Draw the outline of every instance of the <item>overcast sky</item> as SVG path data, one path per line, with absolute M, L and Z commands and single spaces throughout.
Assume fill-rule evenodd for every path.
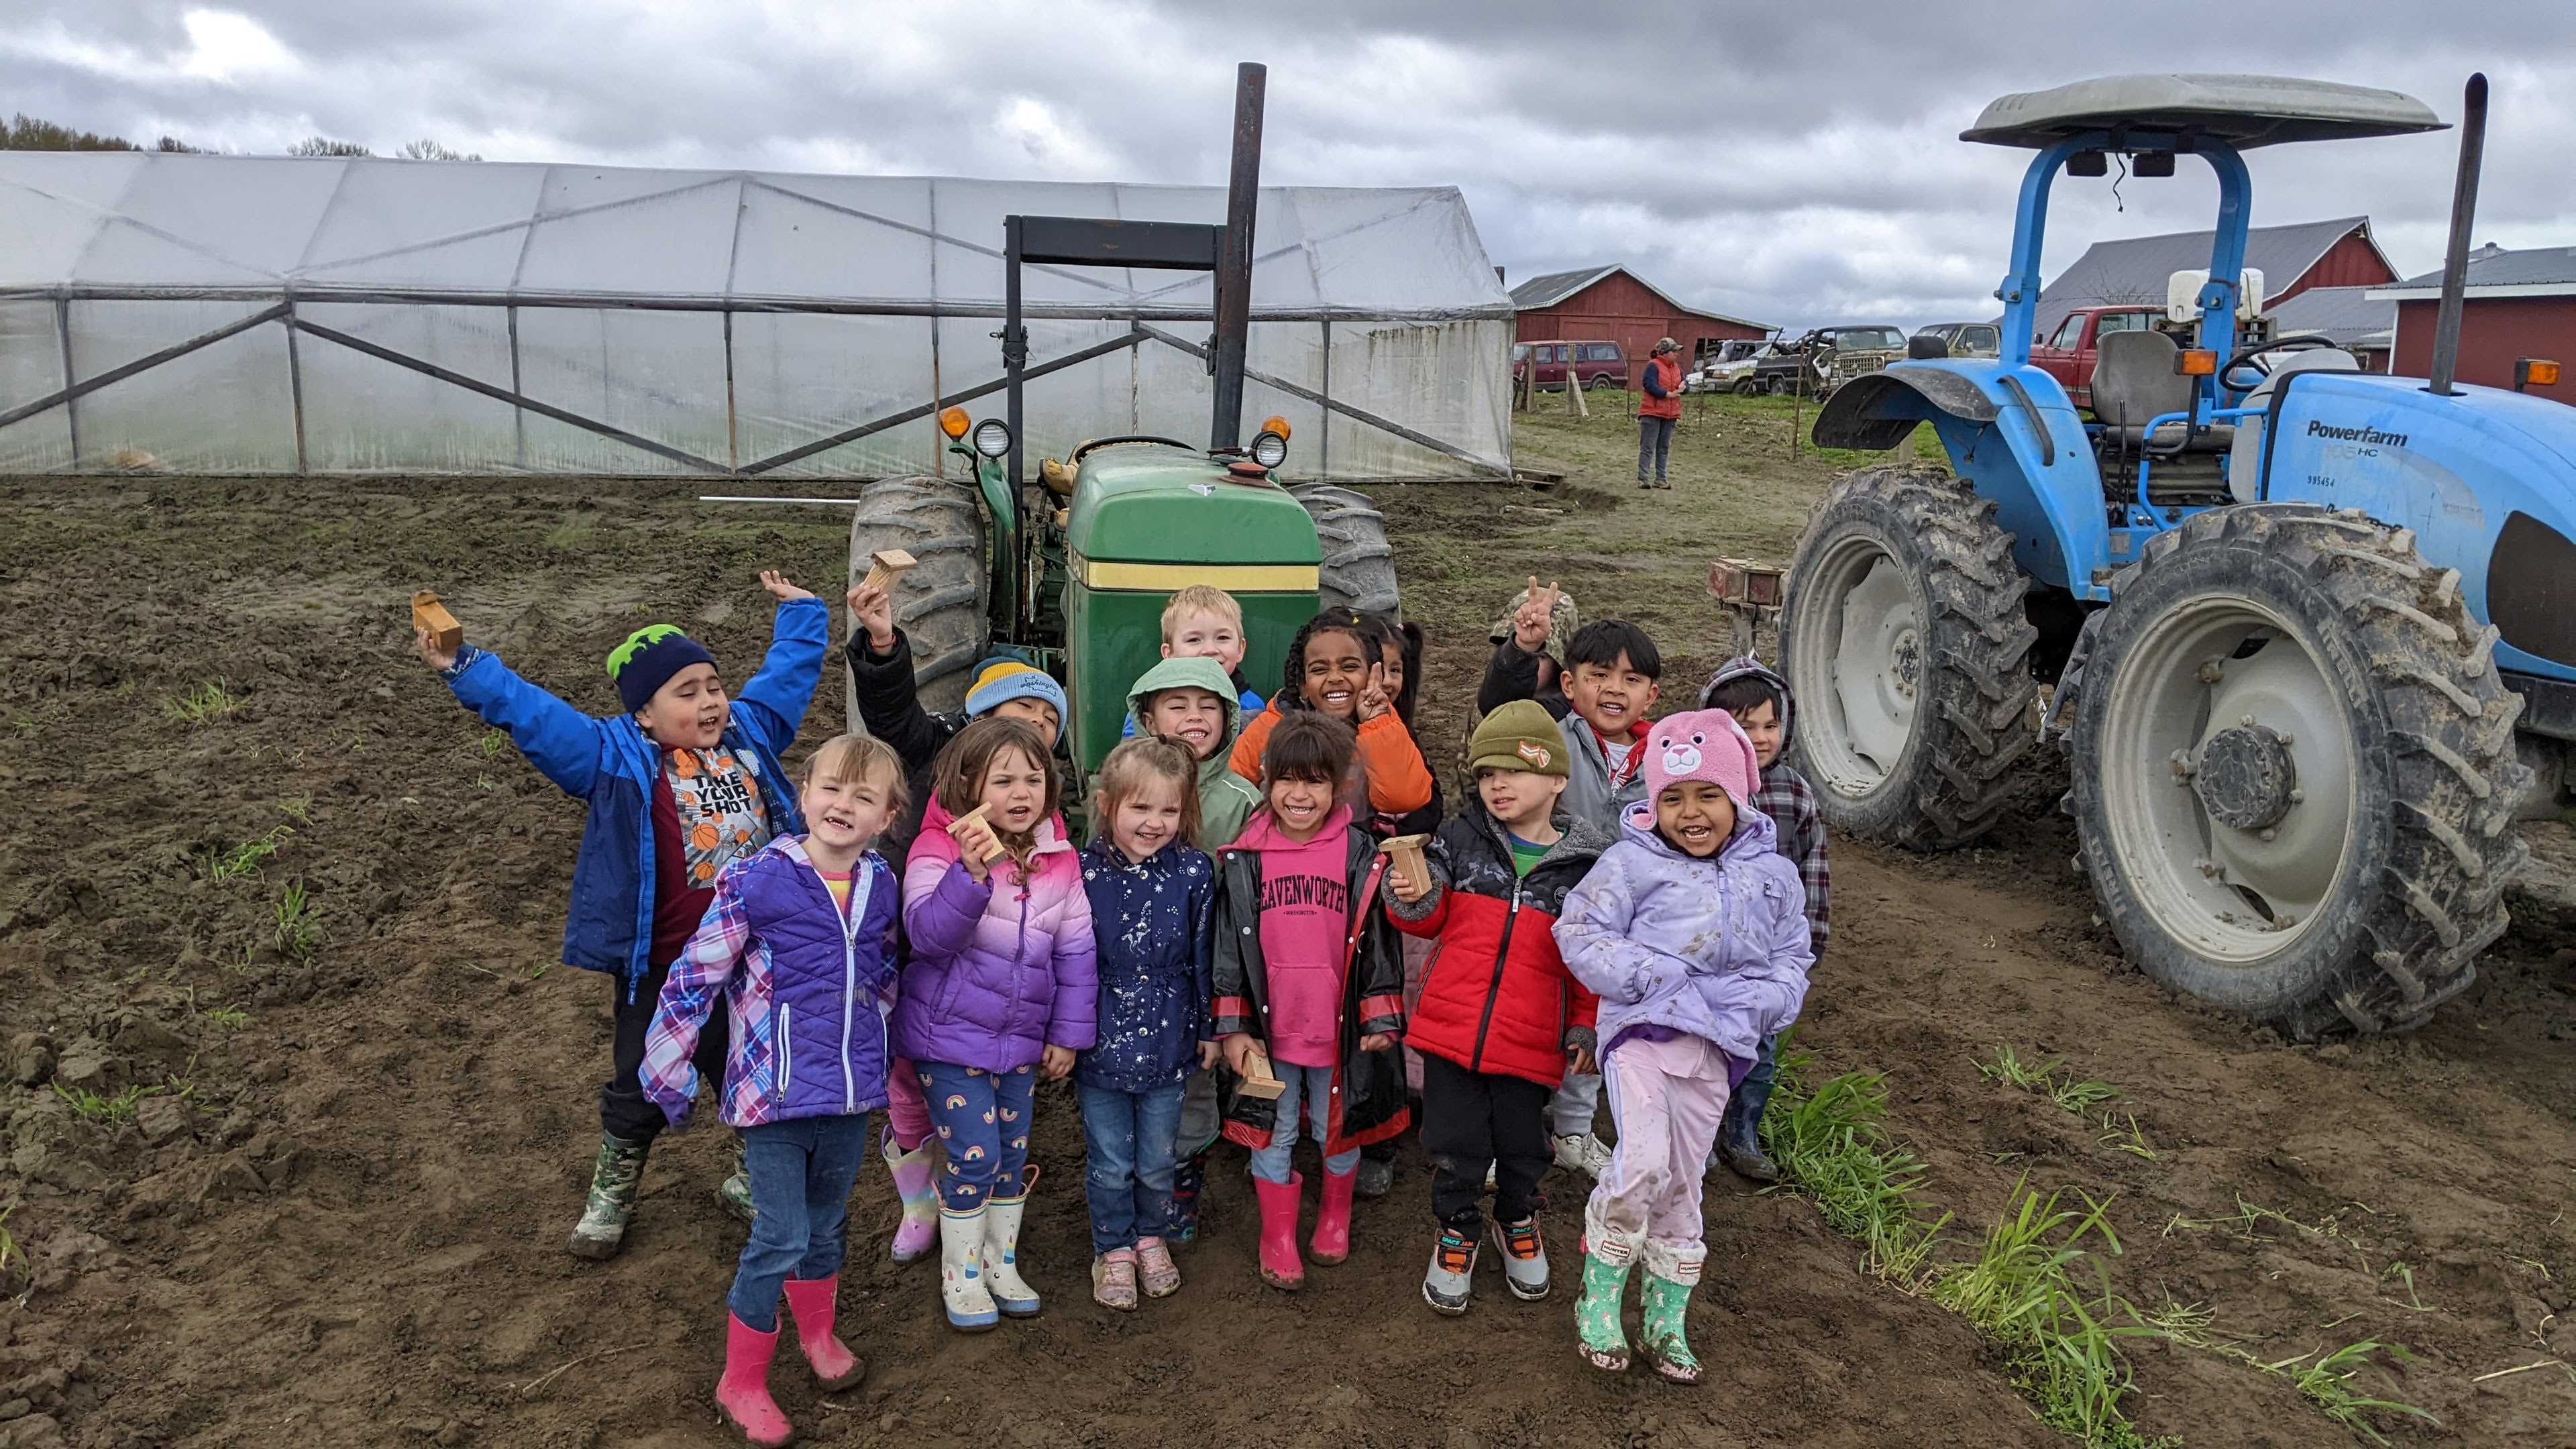
M 1688 303 L 1773 323 L 1987 317 L 2004 263 L 2022 154 L 1954 139 L 1993 95 L 2162 65 L 2289 74 L 2404 89 L 2456 120 L 2465 75 L 2484 68 L 2496 88 L 2476 238 L 2513 246 L 2576 245 L 2576 198 L 2564 160 L 2576 113 L 2576 7 L 2565 0 L 2097 5 L 2075 1 L 1626 5 L 1537 0 L 1411 5 L 1384 0 L 1278 0 L 1268 5 L 1016 0 L 951 5 L 700 0 L 276 0 L 222 5 L 166 0 L 12 0 L 0 40 L 0 108 L 145 140 L 166 133 L 209 148 L 271 153 L 316 132 L 388 152 L 420 136 L 495 160 L 1221 183 L 1234 61 L 1270 65 L 1266 183 L 1459 186 L 1491 256 L 1512 276 L 1621 260 Z M 2273 148 L 2253 154 L 2257 224 L 2366 213 L 2402 273 L 2439 265 L 2457 135 Z M 2059 181 L 2046 264 L 2052 276 L 2094 239 L 2206 226 L 2215 185 L 2188 159 L 2169 181 Z

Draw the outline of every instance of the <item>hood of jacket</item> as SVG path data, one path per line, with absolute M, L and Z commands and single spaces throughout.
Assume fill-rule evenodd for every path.
M 1224 712 L 1223 737 L 1211 757 L 1222 761 L 1242 726 L 1239 692 L 1224 667 L 1214 659 L 1199 657 L 1174 657 L 1161 660 L 1137 679 L 1128 694 L 1129 718 L 1141 734 L 1141 715 L 1145 696 L 1172 688 L 1191 687 L 1203 689 L 1222 700 Z
M 1793 744 L 1795 712 L 1794 695 L 1785 677 L 1762 663 L 1757 657 L 1746 655 L 1725 661 L 1713 674 L 1699 695 L 1699 708 L 1713 708 L 1710 699 L 1720 686 L 1740 678 L 1751 677 L 1762 679 L 1774 690 L 1779 699 L 1781 733 L 1780 754 L 1785 759 Z

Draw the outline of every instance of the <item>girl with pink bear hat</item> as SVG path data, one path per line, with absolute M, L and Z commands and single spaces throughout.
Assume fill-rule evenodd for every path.
M 1640 1353 L 1668 1381 L 1696 1385 L 1704 1372 L 1686 1340 L 1685 1312 L 1705 1258 L 1701 1211 L 1702 1173 L 1732 1091 L 1754 1064 L 1760 1038 L 1786 1029 L 1798 1016 L 1813 959 L 1799 870 L 1776 852 L 1773 821 L 1751 803 L 1760 786 L 1756 751 L 1734 719 L 1721 709 L 1674 714 L 1654 723 L 1642 743 L 1646 797 L 1623 812 L 1621 837 L 1566 899 L 1555 933 L 1570 972 L 1599 996 L 1600 1060 L 1617 1129 L 1616 1155 L 1586 1203 L 1583 1290 L 1576 1309 L 1581 1352 L 1595 1367 L 1621 1373 L 1630 1359 L 1620 1308 L 1631 1269 L 1641 1258 L 1646 1268 Z

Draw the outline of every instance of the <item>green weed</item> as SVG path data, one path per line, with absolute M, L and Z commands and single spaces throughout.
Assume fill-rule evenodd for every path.
M 281 954 L 293 961 L 308 961 L 319 945 L 323 932 L 309 903 L 305 884 L 299 880 L 289 882 L 273 911 L 276 945 Z
M 308 794 L 289 797 L 280 801 L 278 809 L 299 825 L 311 826 L 311 796 Z
M 124 1125 L 134 1120 L 140 1101 L 145 1097 L 159 1095 L 167 1089 L 160 1087 L 130 1086 L 114 1096 L 108 1096 L 86 1089 L 68 1089 L 58 1082 L 53 1084 L 55 1092 L 84 1122 L 111 1128 Z
M 2138 1127 L 2133 1114 L 2106 1114 L 2100 1118 L 2101 1133 L 2097 1140 L 2117 1151 L 2128 1153 L 2149 1161 L 2157 1160 L 2157 1155 L 2147 1143 Z
M 1809 1058 L 1803 1054 L 1782 1061 L 1775 1099 L 1788 1110 L 1766 1112 L 1761 1131 L 1794 1190 L 1813 1201 L 1831 1227 L 1864 1243 L 1870 1270 L 1909 1289 L 1917 1285 L 1949 1215 L 1933 1218 L 1914 1196 L 1924 1177 L 1923 1165 L 1909 1154 L 1889 1149 L 1883 1125 L 1887 1092 L 1882 1076 L 1845 1073 L 1806 1091 L 1803 1078 Z
M 2368 1417 L 2374 1413 L 2404 1414 L 2438 1426 L 2440 1421 L 2428 1411 L 2402 1402 L 2365 1396 L 2354 1389 L 2354 1381 L 2365 1368 L 2375 1368 L 2386 1379 L 2387 1371 L 2369 1361 L 2385 1347 L 2391 1357 L 2405 1363 L 2414 1357 L 2401 1345 L 2366 1340 L 2318 1357 L 2314 1363 L 2301 1366 L 2305 1355 L 2264 1366 L 2270 1372 L 2286 1372 L 2308 1398 L 2317 1403 L 2330 1419 L 2380 1445 L 2390 1443 Z
M 482 754 L 487 758 L 494 757 L 510 744 L 510 737 L 504 730 L 492 729 L 480 736 L 479 745 Z
M 247 976 L 256 969 L 256 955 L 254 947 L 246 943 L 219 958 L 226 971 L 233 974 Z
M 246 1010 L 237 1005 L 207 1009 L 203 1014 L 211 1024 L 230 1030 L 238 1030 L 248 1026 L 250 1018 Z
M 193 727 L 232 715 L 239 709 L 241 700 L 228 692 L 227 682 L 221 680 L 196 684 L 183 696 L 166 697 L 161 703 L 164 715 Z
M 281 825 L 272 829 L 265 836 L 245 842 L 228 850 L 212 847 L 200 851 L 196 858 L 199 869 L 208 879 L 218 881 L 241 878 L 256 873 L 262 863 L 277 853 L 285 841 L 295 834 L 293 827 Z
M 2009 1044 L 1996 1046 L 1991 1060 L 1974 1062 L 1981 1076 L 2047 1097 L 2064 1111 L 2080 1117 L 2089 1117 L 2098 1108 L 2120 1097 L 2118 1090 L 2098 1081 L 2078 1081 L 2062 1071 L 2063 1062 L 2055 1058 L 2035 1066 L 2023 1060 Z

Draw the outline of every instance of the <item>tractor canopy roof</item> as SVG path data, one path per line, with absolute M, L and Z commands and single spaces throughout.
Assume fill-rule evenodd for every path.
M 1961 140 L 2039 149 L 2083 132 L 2122 129 L 2172 132 L 2221 140 L 2240 150 L 2277 143 L 2390 136 L 2448 128 L 2422 101 L 2395 91 L 2295 78 L 2210 74 L 2145 74 L 2097 78 L 2041 91 L 2009 94 L 1990 102 Z

